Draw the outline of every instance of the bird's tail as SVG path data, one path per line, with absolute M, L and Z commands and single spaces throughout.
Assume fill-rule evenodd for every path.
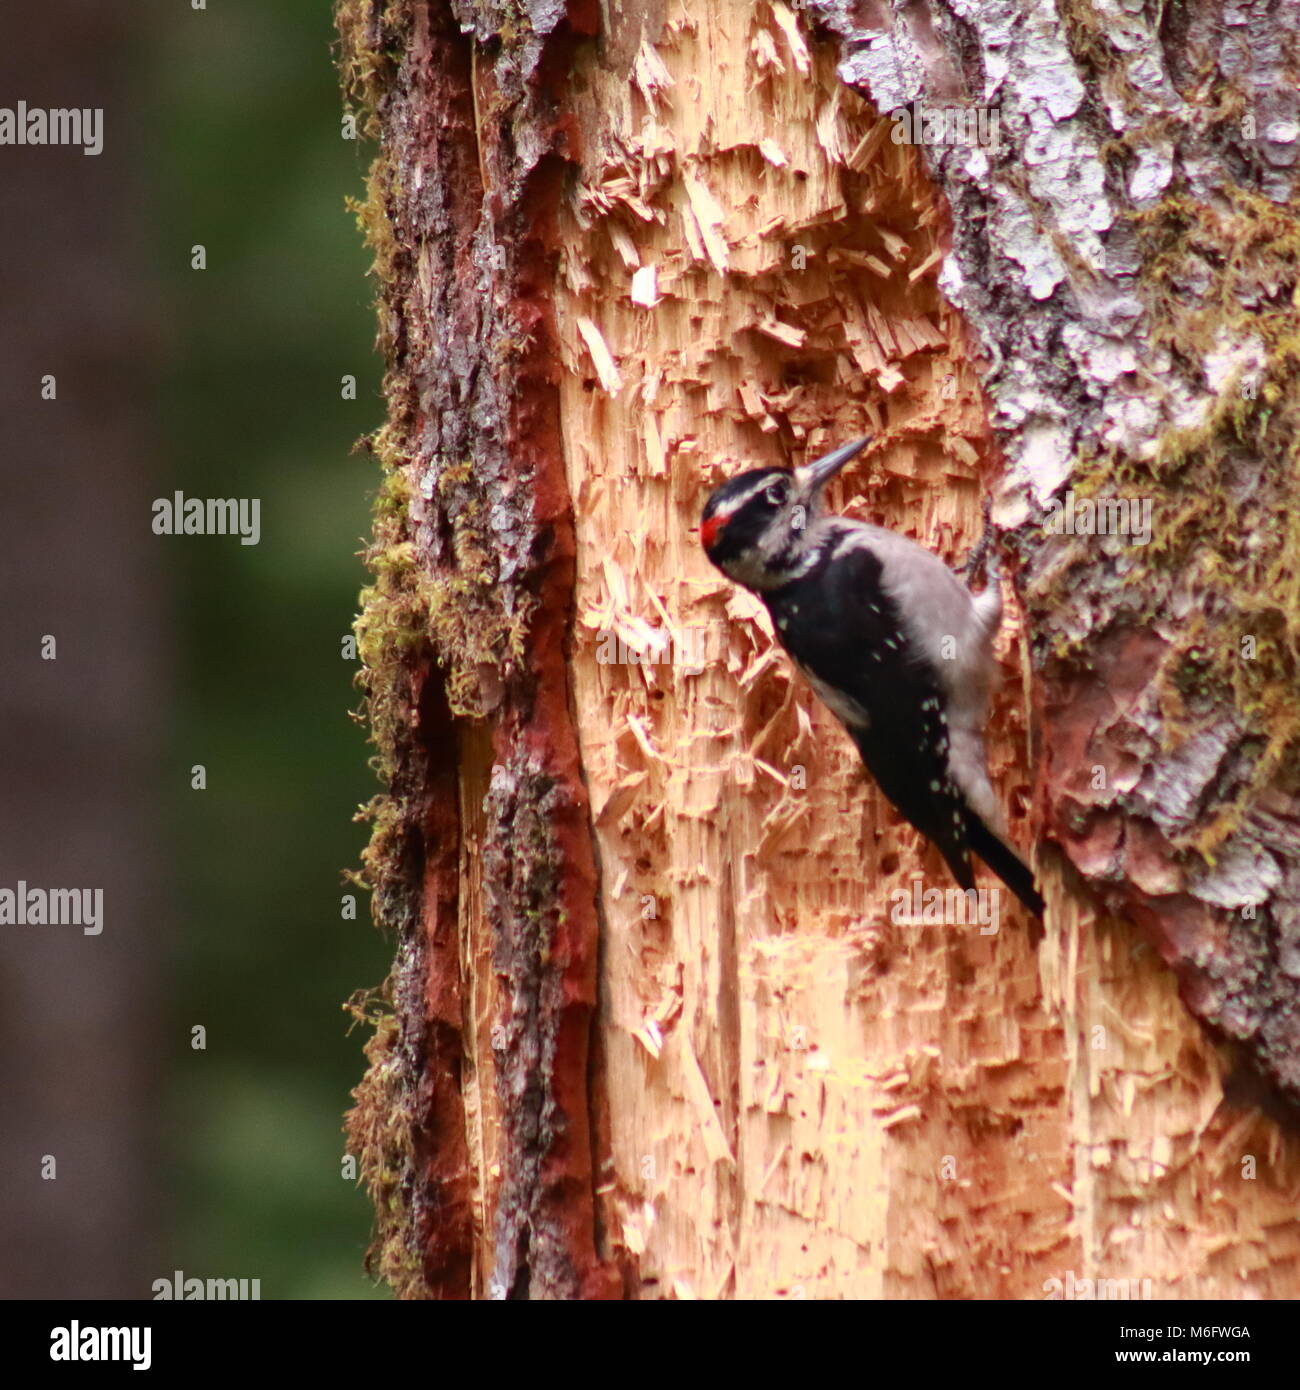
M 971 813 L 968 819 L 968 843 L 970 848 L 1002 881 L 1034 917 L 1041 919 L 1044 913 L 1045 904 L 1035 885 L 1032 871 L 1015 852 L 987 827 L 979 817 Z

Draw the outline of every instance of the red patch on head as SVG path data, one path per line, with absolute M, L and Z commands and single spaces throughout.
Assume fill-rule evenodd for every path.
M 702 546 L 707 550 L 711 549 L 726 520 L 725 516 L 718 514 L 701 521 L 699 528 L 699 535 Z

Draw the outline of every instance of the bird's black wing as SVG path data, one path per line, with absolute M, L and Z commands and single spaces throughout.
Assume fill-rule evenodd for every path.
M 899 612 L 882 587 L 882 562 L 868 547 L 841 550 L 833 562 L 825 555 L 809 573 L 763 595 L 783 645 L 812 678 L 835 693 L 818 692 L 846 726 L 872 776 L 901 815 L 939 848 L 961 888 L 974 887 L 967 823 L 973 814 L 948 772 L 948 732 L 938 674 L 908 651 Z

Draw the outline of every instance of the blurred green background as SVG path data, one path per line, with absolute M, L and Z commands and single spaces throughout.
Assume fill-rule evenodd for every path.
M 172 1018 L 207 1025 L 207 1051 L 183 1053 L 171 1069 L 166 1134 L 176 1136 L 168 1266 L 196 1276 L 261 1277 L 263 1298 L 383 1297 L 361 1270 L 371 1219 L 366 1197 L 341 1175 L 341 1118 L 362 1068 L 360 1029 L 348 1036 L 342 1001 L 385 976 L 390 950 L 371 926 L 364 894 L 354 922 L 341 918 L 342 870 L 355 866 L 367 833 L 350 816 L 376 790 L 363 729 L 353 722 L 355 662 L 340 655 L 365 575 L 359 559 L 377 475 L 351 444 L 382 421 L 369 260 L 343 199 L 360 195 L 370 147 L 341 138 L 342 102 L 333 62 L 333 9 L 325 0 L 223 1 L 198 14 L 179 6 L 156 33 L 140 76 L 154 149 L 149 183 L 163 196 L 151 220 L 170 324 L 160 416 L 165 450 L 159 485 L 192 495 L 261 497 L 262 539 L 256 547 L 211 537 L 167 545 L 178 656 L 178 707 L 171 752 L 178 772 L 169 819 L 175 841 L 176 979 Z M 207 791 L 189 790 L 189 767 L 207 766 Z M 190 269 L 188 247 L 207 247 L 207 270 Z M 341 398 L 343 375 L 357 377 L 356 401 Z

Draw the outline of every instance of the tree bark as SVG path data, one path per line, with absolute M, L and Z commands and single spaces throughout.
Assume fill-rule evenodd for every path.
M 374 1264 L 405 1296 L 1055 1296 L 1072 1280 L 1131 1280 L 1157 1297 L 1295 1294 L 1294 1151 L 1256 1109 L 1221 1107 L 1225 1067 L 1244 1096 L 1289 1121 L 1300 1101 L 1300 806 L 1295 793 L 1297 272 L 1295 38 L 1268 4 L 916 3 L 615 7 L 344 1 L 339 10 L 347 91 L 380 144 L 361 218 L 375 251 L 389 413 L 371 445 L 384 470 L 360 644 L 382 779 L 366 870 L 398 954 L 350 1126 L 379 1210 Z M 852 747 L 779 653 L 763 609 L 709 568 L 691 532 L 708 489 L 739 468 L 801 459 L 868 431 L 875 442 L 834 498 L 841 510 L 914 535 L 956 564 L 979 534 L 985 494 L 1015 574 L 990 751 L 1014 839 L 1035 850 L 1050 909 L 1041 941 L 1008 909 L 998 931 L 900 922 L 900 898 L 947 882 L 942 865 L 864 781 Z M 927 111 L 996 115 L 996 139 L 924 144 Z M 1080 520 L 1097 501 L 1124 501 L 1151 536 L 1089 534 Z

